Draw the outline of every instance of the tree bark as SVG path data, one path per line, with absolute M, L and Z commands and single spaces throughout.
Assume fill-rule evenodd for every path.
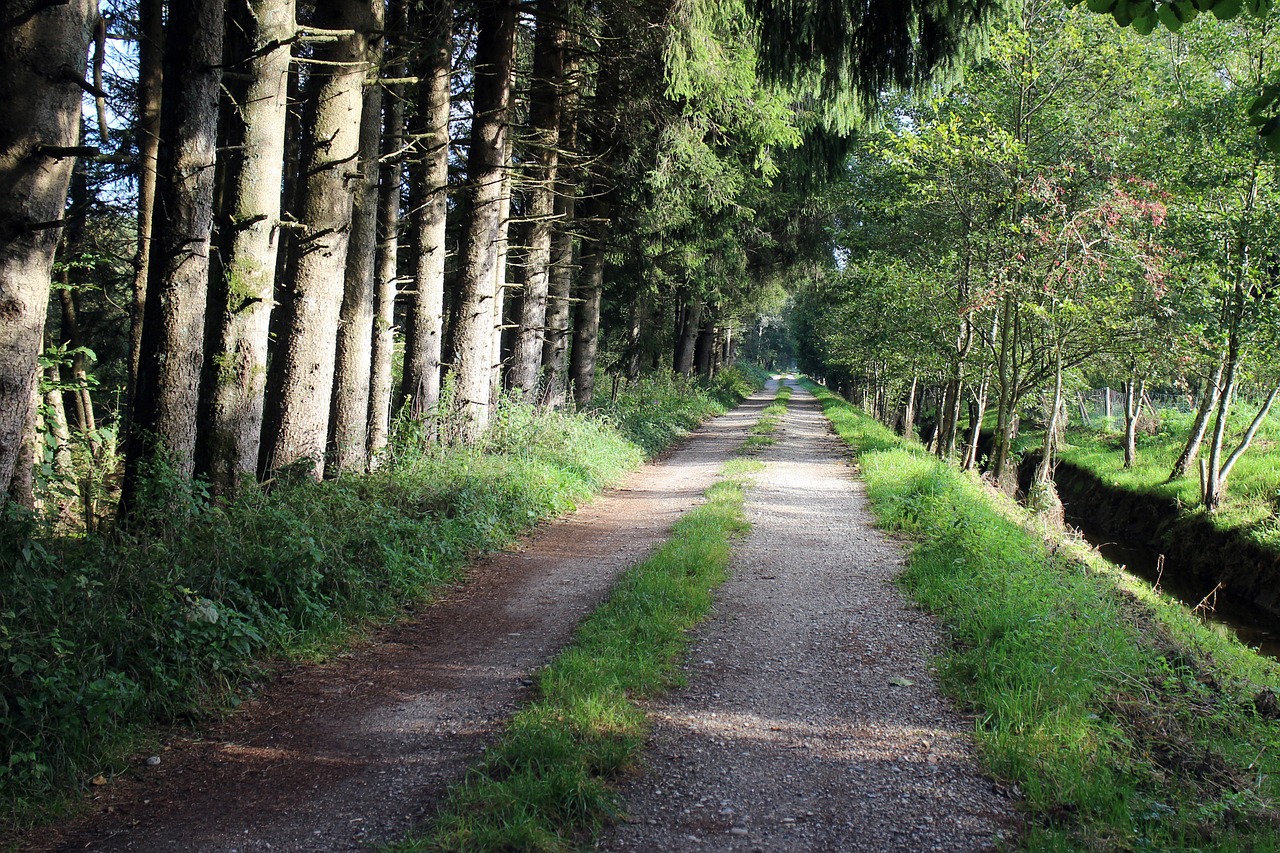
M 683 321 L 678 331 L 674 364 L 675 372 L 684 376 L 690 376 L 693 370 L 696 340 L 701 324 L 703 305 L 699 297 L 691 291 L 687 291 Z
M 509 168 L 504 171 L 502 193 L 499 209 L 500 230 L 498 257 L 495 265 L 493 318 L 494 322 L 491 339 L 489 398 L 491 402 L 498 400 L 502 391 L 503 367 L 503 334 L 505 326 L 504 315 L 508 286 L 508 265 L 510 253 L 510 215 L 513 191 L 513 170 Z M 505 140 L 503 159 L 509 165 L 512 159 L 513 135 L 508 133 Z M 514 86 L 514 64 L 512 83 Z
M 404 128 L 405 120 L 404 85 L 389 84 L 383 110 L 382 163 L 379 184 L 378 215 L 379 237 L 374 299 L 375 311 L 371 353 L 368 438 L 368 453 L 371 467 L 376 465 L 388 441 L 392 408 L 392 363 L 394 348 L 394 315 L 399 275 L 400 211 L 404 169 Z M 388 24 L 388 53 L 398 56 L 407 48 L 409 33 L 408 0 L 392 0 Z M 388 74 L 397 80 L 408 75 L 408 65 L 398 60 L 389 69 Z
M 25 492 L 29 473 L 21 464 L 29 425 L 34 422 L 34 404 L 54 252 L 57 244 L 74 158 L 53 156 L 42 149 L 68 149 L 77 145 L 80 135 L 81 89 L 67 77 L 84 71 L 88 46 L 98 15 L 96 0 L 76 0 L 56 5 L 28 1 L 7 3 L 6 24 L 0 31 L 0 108 L 5 118 L 0 124 L 0 504 L 11 494 Z
M 126 481 L 120 509 L 129 511 L 144 461 L 159 455 L 172 465 L 176 476 L 187 479 L 194 473 L 200 379 L 203 365 L 206 314 L 224 28 L 225 0 L 196 0 L 170 8 L 165 43 L 184 47 L 165 52 L 156 206 L 133 420 L 126 442 Z
M 580 409 L 590 405 L 593 398 L 598 354 L 607 226 L 603 205 L 598 203 L 593 206 L 591 221 L 591 235 L 583 245 L 580 294 L 576 312 L 570 370 L 575 404 Z
M 1131 468 L 1137 461 L 1136 436 L 1137 425 L 1140 417 L 1143 402 L 1143 392 L 1145 380 L 1138 377 L 1132 377 L 1124 386 L 1125 433 L 1124 442 L 1124 468 Z
M 136 388 L 151 250 L 152 228 L 154 215 L 160 130 L 164 52 L 164 0 L 139 0 L 139 16 L 140 20 L 137 136 L 139 173 L 138 180 L 137 245 L 132 293 L 129 370 L 126 391 L 126 410 L 131 412 Z
M 500 251 L 503 178 L 508 165 L 504 158 L 511 96 L 511 73 L 515 55 L 518 0 L 487 0 L 479 5 L 474 75 L 474 99 L 468 167 L 468 202 L 464 214 L 458 289 L 458 311 L 454 359 L 461 439 L 470 443 L 478 439 L 488 425 L 490 401 L 490 363 L 494 325 L 495 271 Z
M 219 312 L 211 373 L 210 423 L 206 440 L 210 480 L 216 493 L 228 494 L 256 475 L 261 442 L 271 313 L 275 304 L 275 279 L 280 242 L 281 188 L 284 168 L 291 40 L 295 30 L 295 0 L 247 0 L 233 9 L 231 31 L 237 43 L 233 45 L 231 61 L 248 76 L 247 86 L 236 87 L 231 148 L 238 149 L 224 215 L 230 226 L 221 271 L 226 302 L 214 308 Z
M 352 221 L 345 271 L 344 289 L 339 318 L 331 424 L 332 453 L 329 463 L 331 473 L 362 472 L 368 470 L 368 437 L 372 342 L 375 313 L 375 279 L 378 243 L 377 234 L 379 159 L 382 125 L 382 88 L 375 77 L 382 63 L 385 22 L 384 0 L 365 0 L 367 25 L 371 34 L 366 44 L 366 60 L 372 73 L 365 82 L 359 140 L 358 176 L 351 183 L 354 193 Z
M 317 0 L 314 19 L 316 27 L 344 32 L 319 49 L 308 96 L 308 122 L 303 171 L 305 176 L 300 210 L 304 233 L 298 248 L 290 297 L 282 307 L 284 336 L 272 366 L 271 393 L 268 398 L 265 433 L 259 464 L 265 475 L 297 463 L 317 479 L 322 476 L 335 364 L 337 330 L 352 219 L 353 193 L 347 175 L 357 168 L 363 96 L 361 86 L 366 76 L 367 0 Z
M 451 48 L 453 7 L 451 0 L 435 0 L 427 5 L 414 28 L 426 38 L 419 72 L 418 111 L 425 126 L 417 132 L 413 155 L 418 159 L 412 169 L 413 213 L 412 232 L 415 290 L 408 314 L 401 397 L 408 400 L 410 416 L 420 419 L 435 411 L 440 399 L 442 342 L 444 319 L 444 291 L 448 174 Z
M 1169 481 L 1184 477 L 1190 469 L 1191 464 L 1197 457 L 1205 435 L 1211 414 L 1217 402 L 1225 364 L 1219 360 L 1211 377 L 1208 377 L 1202 398 L 1186 442 L 1168 477 Z
M 567 35 L 565 0 L 540 0 L 538 7 L 539 22 L 536 35 L 530 113 L 532 157 L 528 172 L 529 224 L 519 325 L 511 369 L 510 386 L 530 398 L 537 390 L 545 334 L 547 303 L 559 160 L 559 139 L 565 84 L 565 62 Z

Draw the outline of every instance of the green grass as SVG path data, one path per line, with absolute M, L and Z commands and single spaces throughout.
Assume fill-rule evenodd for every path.
M 368 629 L 394 618 L 456 580 L 474 554 L 503 546 L 542 519 L 572 509 L 680 434 L 675 424 L 691 426 L 753 390 L 752 375 L 728 369 L 716 385 L 654 381 L 637 383 L 618 397 L 615 407 L 635 414 L 621 420 L 590 414 L 537 413 L 527 406 L 504 404 L 494 413 L 492 428 L 478 448 L 444 447 L 413 441 L 413 429 L 402 428 L 386 464 L 378 472 L 320 483 L 282 478 L 268 490 L 250 490 L 230 502 L 214 503 L 155 472 L 148 520 L 134 530 L 75 538 L 56 535 L 11 505 L 0 511 L 0 761 L 0 847 L 6 831 L 48 819 L 72 806 L 91 777 L 127 772 L 129 753 L 147 739 L 149 727 L 198 720 L 234 705 L 244 685 L 262 674 L 263 660 L 321 658 Z M 655 429 L 643 412 L 664 423 Z
M 880 523 L 903 534 L 913 543 L 902 586 L 945 625 L 953 644 L 937 662 L 944 690 L 976 715 L 976 738 L 986 770 L 1022 791 L 1026 824 L 1020 842 L 1023 849 L 1122 851 L 1169 850 L 1267 851 L 1279 849 L 1280 725 L 1259 715 L 1255 700 L 1280 687 L 1280 667 L 1204 627 L 1182 607 L 1113 571 L 1082 547 L 1047 538 L 1019 508 L 991 493 L 976 479 L 943 464 L 816 386 L 827 416 L 854 450 Z
M 1090 470 L 1107 484 L 1125 489 L 1157 495 L 1176 502 L 1191 512 L 1199 511 L 1199 486 L 1198 469 L 1194 463 L 1187 477 L 1171 482 L 1166 480 L 1189 431 L 1193 415 L 1163 410 L 1159 416 L 1159 429 L 1154 435 L 1140 434 L 1138 438 L 1138 462 L 1131 470 L 1123 467 L 1123 434 L 1076 427 L 1068 432 L 1068 446 L 1061 449 L 1061 458 L 1074 465 Z M 1262 545 L 1280 552 L 1280 417 L 1274 413 L 1263 425 L 1250 448 L 1232 470 L 1225 498 L 1219 510 L 1211 516 L 1212 523 L 1220 529 L 1237 530 Z M 1247 406 L 1238 406 L 1228 436 L 1238 436 L 1243 432 L 1252 413 Z M 1208 456 L 1207 438 L 1201 456 Z M 1234 442 L 1228 442 L 1227 452 L 1234 447 Z
M 762 409 L 760 418 L 748 429 L 748 436 L 741 451 L 750 455 L 776 443 L 774 436 L 778 424 L 787 412 L 787 405 L 792 393 L 790 387 L 783 385 L 778 388 L 774 400 Z
M 610 598 L 578 628 L 571 646 L 538 675 L 538 698 L 515 716 L 483 763 L 452 788 L 439 816 L 426 829 L 387 849 L 391 851 L 571 851 L 587 841 L 605 821 L 618 815 L 619 803 L 610 783 L 634 765 L 648 732 L 647 720 L 636 702 L 681 683 L 680 661 L 687 644 L 687 632 L 709 612 L 713 589 L 727 577 L 732 538 L 749 529 L 743 513 L 744 487 L 759 463 L 740 458 L 725 465 L 721 479 L 706 492 L 706 501 L 685 515 L 673 528 L 671 538 L 649 559 L 628 571 Z

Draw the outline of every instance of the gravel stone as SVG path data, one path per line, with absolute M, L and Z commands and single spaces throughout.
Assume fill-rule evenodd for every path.
M 929 661 L 941 649 L 939 628 L 929 616 L 911 607 L 892 583 L 904 564 L 901 547 L 874 527 L 862 483 L 854 479 L 843 445 L 833 437 L 812 396 L 795 385 L 790 405 L 746 503 L 753 532 L 736 550 L 732 578 L 720 589 L 713 615 L 699 630 L 686 664 L 687 686 L 647 705 L 656 726 L 640 772 L 624 786 L 624 807 L 630 819 L 609 829 L 596 846 L 605 851 L 705 850 L 748 851 L 983 851 L 1009 843 L 1015 831 L 1014 805 L 977 768 L 972 749 L 973 721 L 954 710 L 940 694 Z

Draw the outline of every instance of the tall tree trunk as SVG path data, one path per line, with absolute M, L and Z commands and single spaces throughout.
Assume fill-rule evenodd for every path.
M 683 314 L 683 321 L 678 330 L 674 364 L 675 373 L 685 376 L 690 376 L 693 370 L 696 340 L 701 324 L 703 304 L 700 298 L 691 290 L 687 290 Z
M 239 0 L 233 8 L 230 31 L 235 41 L 228 53 L 235 69 L 247 75 L 247 84 L 233 88 L 237 98 L 232 121 L 232 147 L 235 157 L 224 215 L 231 225 L 221 269 L 226 304 L 214 306 L 219 314 L 211 373 L 210 422 L 206 439 L 209 474 L 215 491 L 226 494 L 254 478 L 257 470 L 262 432 L 270 325 L 281 232 L 281 187 L 284 167 L 291 45 L 295 29 L 295 0 Z
M 388 98 L 384 99 L 382 161 L 379 183 L 378 218 L 379 237 L 374 299 L 375 312 L 371 354 L 368 436 L 368 452 L 371 466 L 375 465 L 388 442 L 392 409 L 392 373 L 394 345 L 394 313 L 399 275 L 400 211 L 404 169 L 403 157 L 405 113 L 403 84 L 394 83 L 387 86 Z M 392 0 L 388 24 L 388 53 L 398 58 L 387 71 L 392 79 L 400 79 L 408 75 L 408 65 L 400 58 L 407 47 L 409 34 L 408 0 Z
M 368 6 L 367 25 L 371 34 L 366 45 L 366 59 L 372 72 L 364 88 L 359 144 L 358 177 L 353 179 L 354 199 L 351 230 L 346 262 L 343 298 L 340 309 L 330 430 L 332 453 L 329 463 L 332 472 L 365 472 L 368 467 L 368 435 L 372 342 L 375 312 L 375 278 L 378 242 L 377 235 L 379 160 L 382 125 L 382 88 L 375 77 L 382 61 L 385 23 L 384 0 L 364 0 Z
M 444 295 L 449 141 L 450 83 L 453 6 L 451 0 L 435 0 L 426 4 L 414 28 L 425 40 L 420 58 L 418 112 L 425 126 L 416 132 L 415 163 L 412 169 L 413 203 L 412 234 L 415 288 L 408 315 L 401 396 L 408 399 L 411 416 L 420 419 L 435 411 L 440 399 L 442 343 L 444 320 Z
M 992 475 L 1001 489 L 1011 494 L 1016 486 L 1016 472 L 1011 471 L 1009 456 L 1012 444 L 1017 432 L 1016 408 L 1018 404 L 1020 378 L 1017 361 L 1019 312 L 1015 297 L 1010 293 L 1003 301 L 1000 322 L 1000 340 L 997 367 L 997 379 L 999 388 L 996 433 L 992 459 Z
M 536 392 L 544 344 L 556 197 L 562 105 L 565 93 L 565 65 L 567 30 L 565 0 L 539 0 L 530 109 L 531 139 L 531 163 L 528 170 L 529 224 L 519 324 L 512 361 L 510 385 L 528 396 Z
M 357 167 L 363 98 L 362 85 L 366 76 L 367 0 L 317 0 L 314 18 L 315 27 L 343 32 L 318 50 L 307 97 L 308 123 L 300 211 L 305 230 L 298 248 L 290 297 L 282 306 L 284 337 L 272 363 L 271 392 L 268 399 L 259 469 L 269 474 L 286 466 L 302 462 L 314 478 L 322 476 L 336 353 L 336 338 L 353 210 L 352 188 L 346 176 Z
M 454 365 L 462 438 L 469 442 L 476 441 L 488 426 L 490 399 L 490 363 L 494 325 L 495 270 L 500 252 L 502 196 L 511 91 L 511 74 L 515 51 L 518 0 L 487 0 L 479 6 L 474 78 L 474 101 L 468 167 L 468 200 L 463 222 L 458 291 L 458 319 Z
M 715 339 L 715 311 L 709 306 L 702 311 L 701 324 L 697 331 L 694 346 L 694 369 L 699 376 L 709 377 L 711 372 L 711 354 Z
M 166 51 L 165 58 L 156 207 L 133 421 L 126 442 L 126 477 L 121 509 L 126 513 L 131 507 L 144 461 L 157 453 L 167 460 L 180 478 L 190 478 L 194 473 L 200 379 L 203 365 L 205 328 L 223 46 L 225 0 L 196 0 L 170 7 L 165 42 L 184 49 Z
M 583 244 L 580 295 L 576 313 L 570 371 L 575 404 L 579 408 L 586 408 L 593 400 L 598 352 L 607 224 L 603 218 L 605 214 L 602 205 L 596 204 L 592 212 L 591 236 Z
M 1207 379 L 1202 398 L 1186 442 L 1168 477 L 1170 481 L 1184 477 L 1189 472 L 1191 464 L 1197 457 L 1206 432 L 1210 417 L 1217 402 L 1224 369 L 1222 360 L 1217 361 L 1213 374 Z
M 974 398 L 970 403 L 970 423 L 968 440 L 962 465 L 964 470 L 972 470 L 977 466 L 981 435 L 982 424 L 985 414 L 990 382 L 989 374 L 985 368 L 981 382 L 975 392 Z
M 557 199 L 558 224 L 553 238 L 551 274 L 547 308 L 546 339 L 543 350 L 543 394 L 541 402 L 544 407 L 557 408 L 567 400 L 568 355 L 570 338 L 572 286 L 576 276 L 575 261 L 575 241 L 573 230 L 576 226 L 574 184 L 567 176 L 559 182 L 563 195 Z
M 511 227 L 510 216 L 514 183 L 512 169 L 508 167 L 504 172 L 501 199 L 499 209 L 500 227 L 499 250 L 494 272 L 494 324 L 491 339 L 489 398 L 491 402 L 498 400 L 502 392 L 503 364 L 502 348 L 507 291 L 509 287 L 508 272 Z M 513 134 L 507 133 L 503 157 L 505 163 L 511 164 L 513 144 Z M 514 87 L 514 75 L 511 82 Z
M 73 0 L 59 4 L 33 2 L 8 3 L 0 39 L 0 149 L 0 504 L 12 494 L 29 492 L 30 472 L 21 464 L 33 414 L 54 253 L 59 240 L 66 197 L 80 137 L 81 89 L 70 77 L 84 70 L 88 45 L 98 19 L 97 0 Z
M 131 412 L 136 388 L 150 259 L 159 148 L 164 51 L 164 0 L 139 0 L 139 74 L 137 86 L 138 114 L 137 119 L 138 175 L 137 252 L 134 263 L 134 280 L 132 290 L 129 369 L 126 390 L 126 409 Z
M 633 297 L 631 312 L 631 320 L 628 344 L 626 375 L 628 380 L 633 381 L 639 378 L 643 364 L 644 348 L 644 337 L 647 327 L 651 320 L 651 296 L 646 290 Z

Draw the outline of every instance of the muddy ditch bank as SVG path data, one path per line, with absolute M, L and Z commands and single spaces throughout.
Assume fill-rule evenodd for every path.
M 1175 501 L 1111 486 L 1088 470 L 1060 460 L 1054 476 L 1067 519 L 1093 536 L 1113 540 L 1121 546 L 1143 546 L 1165 556 L 1165 578 L 1177 577 L 1179 582 L 1196 582 L 1206 593 L 1221 584 L 1222 595 L 1258 607 L 1274 620 L 1280 620 L 1280 553 L 1263 547 L 1240 534 L 1219 530 L 1202 514 L 1184 512 Z M 1029 455 L 1019 468 L 1026 484 L 1038 459 Z

